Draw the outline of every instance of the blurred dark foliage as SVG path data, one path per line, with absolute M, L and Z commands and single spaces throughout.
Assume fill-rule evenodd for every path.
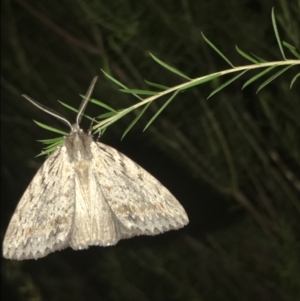
M 105 248 L 93 247 L 84 251 L 63 250 L 36 261 L 16 262 L 2 259 L 2 300 L 202 300 L 224 300 L 291 301 L 300 299 L 300 254 L 299 231 L 300 211 L 299 192 L 300 148 L 299 129 L 300 125 L 299 81 L 291 91 L 289 85 L 291 79 L 298 71 L 294 67 L 256 95 L 257 83 L 241 91 L 245 76 L 210 99 L 205 100 L 212 90 L 223 82 L 219 80 L 181 93 L 144 134 L 142 128 L 163 103 L 163 99 L 153 103 L 146 114 L 120 143 L 120 137 L 136 112 L 128 115 L 109 128 L 101 140 L 126 154 L 149 171 L 170 189 L 186 209 L 191 223 L 183 229 L 154 237 L 140 237 L 120 242 L 117 246 Z M 281 38 L 300 49 L 299 2 L 284 0 L 196 1 L 192 0 L 170 1 L 133 0 L 61 1 L 3 0 L 1 4 L 2 45 L 1 94 L 2 147 L 1 232 L 2 240 L 14 208 L 44 158 L 35 158 L 42 146 L 37 140 L 56 136 L 34 125 L 32 118 L 61 129 L 63 124 L 36 109 L 19 96 L 24 92 L 72 120 L 75 115 L 57 103 L 58 99 L 78 107 L 80 100 L 79 94 L 84 93 L 93 76 L 100 75 L 93 97 L 117 108 L 127 108 L 137 100 L 121 92 L 100 73 L 102 68 L 131 88 L 148 89 L 144 79 L 170 86 L 181 84 L 181 79 L 163 69 L 150 58 L 149 51 L 191 77 L 196 77 L 229 68 L 226 64 L 202 39 L 201 30 L 236 65 L 249 64 L 235 52 L 234 45 L 271 61 L 282 60 L 271 24 L 271 10 L 274 5 Z M 101 109 L 91 104 L 87 109 L 88 115 L 102 114 Z M 84 127 L 89 128 L 88 120 L 83 120 Z

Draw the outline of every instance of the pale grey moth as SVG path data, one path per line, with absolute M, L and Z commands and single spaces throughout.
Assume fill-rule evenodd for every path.
M 171 193 L 157 180 L 137 164 L 113 148 L 99 142 L 95 142 L 90 134 L 85 133 L 79 126 L 83 112 L 89 100 L 97 78 L 95 76 L 80 107 L 76 119 L 76 123 L 72 125 L 62 116 L 25 95 L 22 95 L 37 107 L 60 120 L 69 126 L 71 130 L 70 134 L 64 138 L 64 144 L 56 149 L 46 160 L 36 174 L 23 195 L 12 217 L 3 242 L 3 254 L 4 258 L 20 260 L 41 258 L 54 251 L 70 247 L 76 250 L 87 248 L 92 245 L 107 246 L 115 245 L 120 239 L 128 238 L 138 235 L 155 235 L 173 229 L 181 228 L 189 222 L 185 210 Z

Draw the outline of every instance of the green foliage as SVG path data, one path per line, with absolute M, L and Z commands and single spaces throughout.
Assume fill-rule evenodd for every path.
M 122 140 L 126 135 L 143 115 L 151 103 L 155 100 L 170 93 L 174 93 L 155 114 L 146 125 L 144 129 L 145 131 L 170 103 L 178 93 L 216 79 L 224 75 L 229 74 L 237 71 L 239 74 L 213 90 L 208 97 L 209 98 L 219 92 L 242 76 L 248 71 L 260 68 L 267 68 L 253 76 L 243 85 L 242 89 L 251 84 L 270 72 L 277 67 L 286 66 L 265 80 L 257 89 L 258 92 L 267 86 L 293 66 L 300 65 L 300 60 L 287 60 L 282 46 L 282 42 L 279 35 L 273 8 L 272 13 L 272 23 L 277 42 L 284 61 L 279 61 L 269 62 L 265 61 L 262 63 L 250 55 L 244 52 L 236 46 L 238 54 L 254 64 L 239 67 L 235 67 L 229 59 L 202 33 L 202 36 L 206 43 L 229 64 L 232 68 L 227 70 L 223 70 L 216 73 L 192 79 L 177 69 L 169 65 L 150 53 L 154 61 L 167 70 L 187 80 L 187 82 L 175 87 L 169 88 L 159 83 L 152 83 L 149 85 L 158 88 L 163 88 L 163 92 L 151 91 L 153 90 L 130 89 L 115 78 L 102 70 L 105 76 L 115 84 L 121 87 L 120 92 L 131 94 L 142 101 L 128 108 L 117 111 L 113 109 L 105 103 L 96 100 L 92 100 L 92 102 L 110 111 L 101 115 L 100 119 L 106 118 L 92 128 L 95 130 L 101 131 L 129 113 L 141 106 L 145 106 L 138 114 L 125 130 L 122 136 Z M 285 46 L 294 51 L 292 53 L 297 59 L 300 54 L 294 46 L 284 43 Z M 64 103 L 60 103 L 71 110 L 76 112 L 76 109 Z M 298 76 L 297 74 L 290 82 L 290 86 L 292 87 Z M 148 98 L 142 100 L 139 95 L 152 95 Z M 93 118 L 86 116 L 88 119 L 93 120 Z

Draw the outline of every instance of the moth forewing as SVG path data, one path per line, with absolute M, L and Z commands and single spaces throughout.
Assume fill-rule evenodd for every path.
M 58 147 L 46 160 L 36 174 L 23 195 L 12 217 L 4 238 L 3 247 L 3 256 L 10 259 L 36 259 L 56 250 L 62 249 L 66 247 L 71 233 L 72 223 L 75 207 L 71 200 L 74 198 L 75 190 L 70 167 L 67 160 L 67 154 L 64 147 Z

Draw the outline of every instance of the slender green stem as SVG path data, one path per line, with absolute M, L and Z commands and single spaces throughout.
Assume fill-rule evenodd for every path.
M 130 111 L 131 111 L 146 104 L 163 96 L 178 90 L 183 90 L 189 87 L 194 85 L 192 84 L 197 82 L 202 83 L 205 79 L 209 77 L 213 79 L 215 75 L 217 77 L 228 74 L 242 71 L 247 70 L 252 70 L 262 68 L 266 68 L 272 66 L 277 66 L 275 67 L 289 65 L 295 66 L 293 65 L 300 65 L 300 60 L 285 60 L 283 61 L 278 61 L 247 65 L 236 67 L 200 77 L 196 78 L 184 83 L 173 87 L 158 93 L 143 100 L 130 107 Z M 120 118 L 120 115 L 124 115 L 124 110 L 123 110 L 110 117 L 97 123 L 93 128 L 93 131 L 97 129 L 108 123 L 112 123 Z

